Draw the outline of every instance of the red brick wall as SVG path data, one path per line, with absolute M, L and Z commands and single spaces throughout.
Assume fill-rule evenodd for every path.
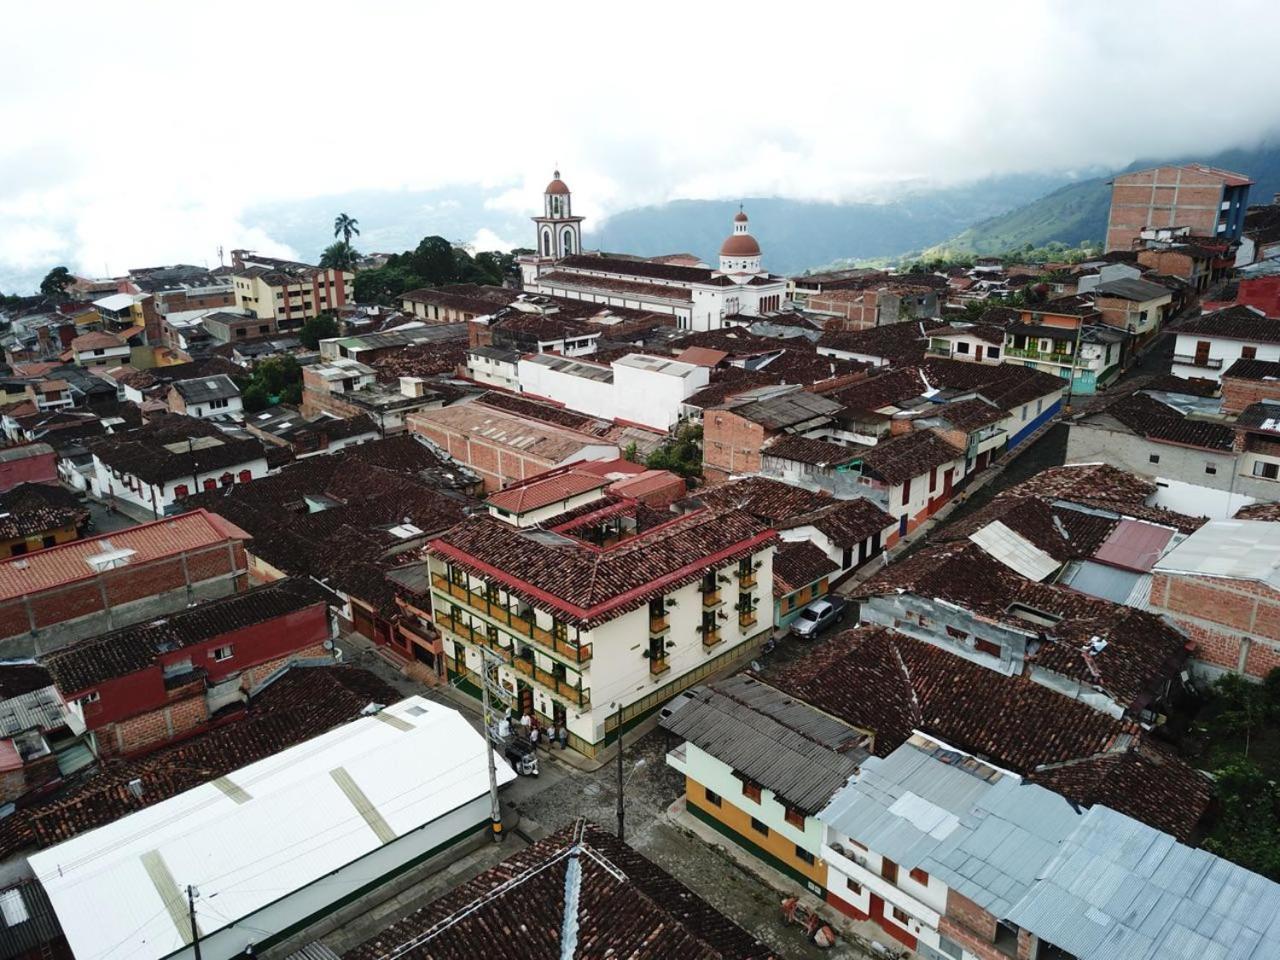
M 184 588 L 187 579 L 184 575 L 182 554 L 144 564 L 123 567 L 83 580 L 27 595 L 37 628 L 46 627 L 101 612 L 106 608 Z M 225 543 L 185 555 L 190 583 L 194 584 L 245 569 L 244 545 L 236 540 L 230 552 Z M 30 624 L 22 597 L 0 605 L 0 639 L 29 634 Z M 108 603 L 103 604 L 104 592 Z
M 436 423 L 410 419 L 409 426 L 411 431 L 429 438 L 456 460 L 473 468 L 484 479 L 484 493 L 494 492 L 510 484 L 542 473 L 557 466 L 549 460 L 528 454 L 522 454 L 486 442 L 480 438 L 447 429 Z
M 97 732 L 99 751 L 104 755 L 119 755 L 132 753 L 154 744 L 190 732 L 205 724 L 209 718 L 204 695 L 187 698 L 153 711 L 129 718 L 107 726 Z
M 1237 414 L 1251 404 L 1264 400 L 1280 400 L 1280 380 L 1272 381 L 1254 381 L 1224 376 L 1221 378 L 1222 390 L 1222 412 L 1230 414 Z
M 707 410 L 703 418 L 703 454 L 704 472 L 711 469 L 715 476 L 722 478 L 732 474 L 759 473 L 762 463 L 761 450 L 766 437 L 763 426 L 725 410 Z
M 56 455 L 51 451 L 46 453 L 14 460 L 0 464 L 0 492 L 7 491 L 20 484 L 29 482 L 50 484 L 58 482 Z
M 1151 599 L 1153 610 L 1166 615 L 1176 623 L 1196 646 L 1195 657 L 1203 662 L 1232 671 L 1241 670 L 1241 651 L 1246 649 L 1242 671 L 1249 676 L 1262 679 L 1271 668 L 1280 665 L 1280 593 L 1262 584 L 1247 581 L 1158 573 L 1153 578 Z

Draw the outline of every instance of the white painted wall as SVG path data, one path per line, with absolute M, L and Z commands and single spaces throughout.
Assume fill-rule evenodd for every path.
M 669 429 L 679 421 L 683 401 L 709 384 L 710 368 L 688 364 L 671 364 L 669 372 L 647 370 L 615 361 L 612 366 L 614 376 L 613 389 L 614 417 L 664 431 Z
M 1280 361 L 1280 344 L 1242 341 L 1201 335 L 1178 333 L 1176 341 L 1174 356 L 1195 356 L 1197 343 L 1203 341 L 1209 342 L 1208 356 L 1211 361 L 1221 360 L 1221 367 L 1202 366 L 1174 361 L 1170 369 L 1174 375 L 1187 378 L 1209 379 L 1219 381 L 1223 372 L 1231 367 L 1234 362 L 1241 358 L 1244 346 L 1253 346 L 1256 351 L 1256 359 L 1267 361 Z
M 94 455 L 92 483 L 94 495 L 105 499 L 112 496 L 129 502 L 160 515 L 177 502 L 176 488 L 185 483 L 190 494 L 202 492 L 204 482 L 210 478 L 217 484 L 224 473 L 230 472 L 237 483 L 241 482 L 240 471 L 249 470 L 253 480 L 267 475 L 268 469 L 265 457 L 259 458 L 214 471 L 196 474 L 192 477 L 180 478 L 156 485 L 145 483 L 134 477 L 133 490 L 126 485 L 125 481 L 114 477 L 109 467 Z
M 1256 498 L 1238 493 L 1201 486 L 1165 477 L 1156 476 L 1157 489 L 1152 505 L 1175 511 L 1192 516 L 1203 516 L 1213 519 L 1230 519 L 1242 507 L 1256 502 Z M 1280 483 L 1276 483 L 1276 498 L 1280 500 Z

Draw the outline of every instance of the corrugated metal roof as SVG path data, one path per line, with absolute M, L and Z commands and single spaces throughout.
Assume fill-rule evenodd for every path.
M 0 901 L 8 901 L 0 913 L 0 960 L 13 960 L 34 955 L 34 951 L 42 945 L 53 942 L 63 934 L 44 890 L 38 882 L 26 881 L 0 891 Z M 26 919 L 20 919 L 24 913 Z
M 1152 568 L 1159 572 L 1253 580 L 1280 589 L 1280 524 L 1258 520 L 1217 520 L 1206 523 L 1161 558 Z
M 1009 910 L 1008 919 L 1082 960 L 1271 960 L 1280 956 L 1280 885 L 1202 850 L 1184 846 L 1170 836 L 1100 805 L 1089 809 L 1025 896 Z
M 1120 569 L 1089 561 L 1085 561 L 1071 566 L 1060 582 L 1079 592 L 1118 603 L 1128 603 L 1131 597 L 1140 602 L 1132 604 L 1145 610 L 1144 596 L 1149 601 L 1151 575 Z
M 946 750 L 921 737 L 914 737 L 887 757 L 867 759 L 856 779 L 850 781 L 819 814 L 819 819 L 840 835 L 847 836 L 909 869 L 918 866 L 959 828 L 961 819 L 1004 775 L 959 753 Z
M 1116 526 L 1094 554 L 1094 559 L 1101 563 L 1131 571 L 1149 572 L 1166 549 L 1176 532 L 1171 528 L 1136 520 L 1123 519 Z
M 45 889 L 75 955 L 84 959 L 104 957 L 155 960 L 183 947 L 183 933 L 153 883 L 154 866 L 162 862 L 178 891 L 193 883 L 201 892 L 196 904 L 198 927 L 206 935 L 246 919 L 269 904 L 384 846 L 387 837 L 402 837 L 488 791 L 487 760 L 482 738 L 455 709 L 413 696 L 384 710 L 402 723 L 392 725 L 373 716 L 362 718 L 229 774 L 226 779 L 249 799 L 239 799 L 210 782 L 29 857 L 32 869 Z M 515 777 L 506 764 L 498 764 L 499 784 Z M 342 785 L 332 771 L 342 771 Z
M 1080 820 L 1081 812 L 1060 796 L 1041 787 L 1005 777 L 994 784 L 960 819 L 959 826 L 920 866 L 997 917 L 1003 917 L 1026 892 Z
M 991 556 L 1015 572 L 1036 582 L 1043 581 L 1057 570 L 1060 564 L 1057 560 L 1011 529 L 999 520 L 987 524 L 970 535 L 969 539 Z
M 660 724 L 802 810 L 815 813 L 849 780 L 869 753 L 863 748 L 865 734 L 748 676 L 737 676 L 689 691 L 679 708 L 663 719 Z

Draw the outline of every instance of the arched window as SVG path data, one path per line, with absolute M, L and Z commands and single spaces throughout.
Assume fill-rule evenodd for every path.
M 563 254 L 571 256 L 574 252 L 573 231 L 566 229 L 562 235 Z
M 212 478 L 206 478 L 202 483 L 203 489 L 207 491 L 215 490 L 217 486 L 216 481 Z
M 551 234 L 549 229 L 543 231 L 542 246 L 542 250 L 543 256 L 551 256 Z
M 174 493 L 175 498 L 183 498 L 189 495 L 189 487 L 185 484 L 179 484 L 175 486 Z
M 246 469 L 239 472 L 239 482 L 244 483 L 250 482 L 252 478 L 251 471 Z
M 234 481 L 234 477 L 229 471 L 220 476 L 220 484 L 225 487 L 231 485 Z

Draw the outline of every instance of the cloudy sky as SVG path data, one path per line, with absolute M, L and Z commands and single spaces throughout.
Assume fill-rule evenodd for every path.
M 265 204 L 369 190 L 480 189 L 497 224 L 534 207 L 557 162 L 574 188 L 578 211 L 593 217 L 663 199 L 778 195 L 809 199 L 880 197 L 901 181 L 952 183 L 1000 173 L 1121 166 L 1137 158 L 1248 146 L 1280 132 L 1280 6 L 1272 2 L 1218 2 L 900 3 L 540 3 L 303 2 L 113 3 L 22 3 L 5 10 L 6 45 L 0 68 L 0 291 L 60 261 L 91 275 L 151 263 L 216 259 L 217 245 L 292 253 L 246 212 Z

